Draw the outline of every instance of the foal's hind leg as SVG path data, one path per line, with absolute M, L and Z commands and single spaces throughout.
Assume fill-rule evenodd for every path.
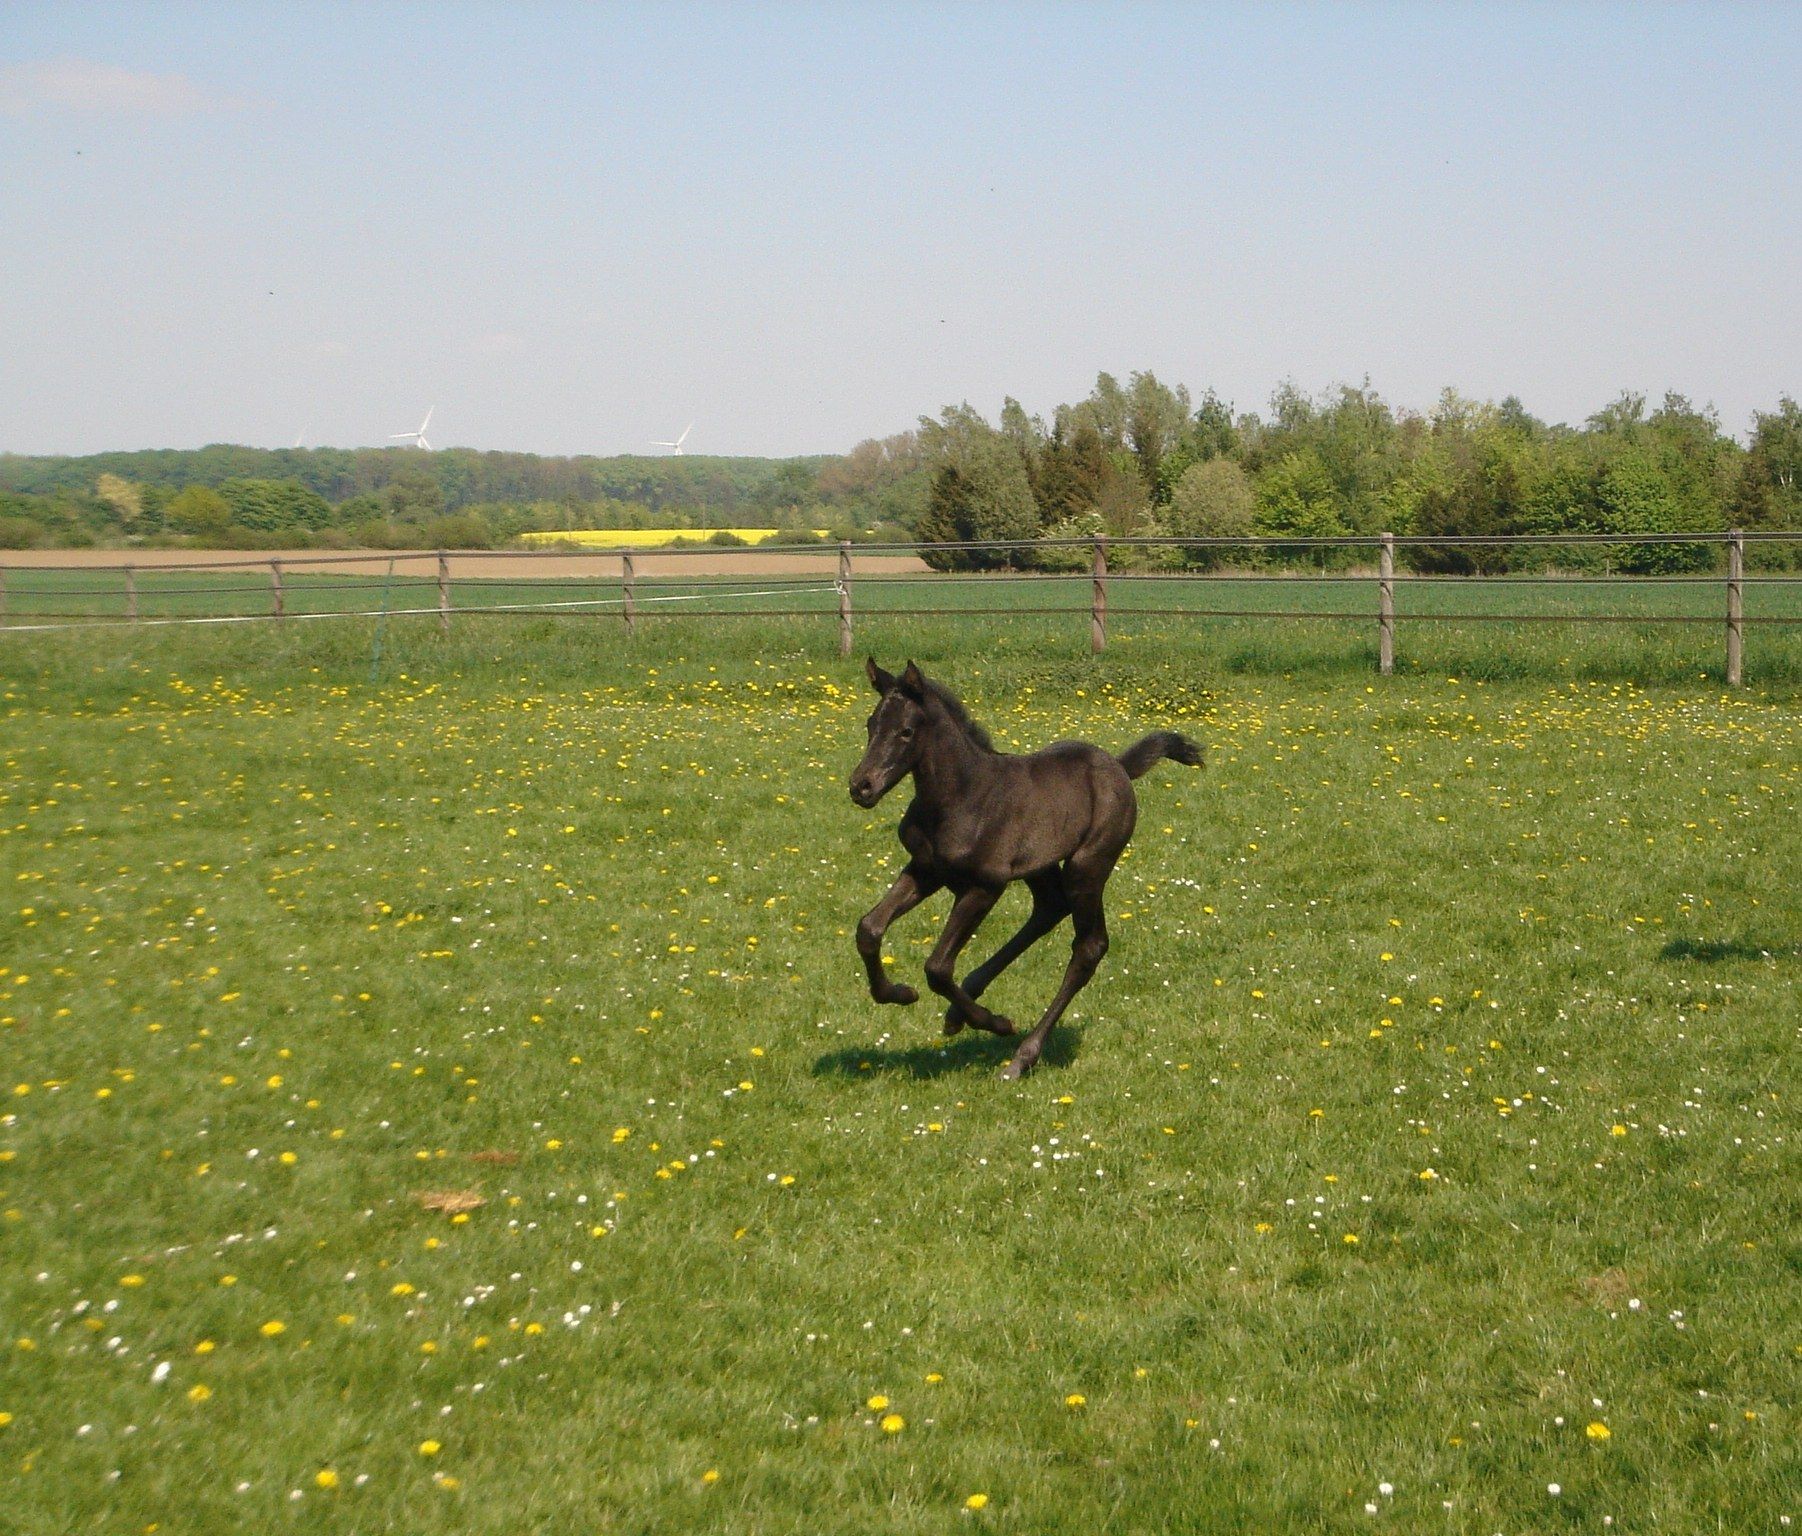
M 1032 911 L 1019 930 L 1003 944 L 997 952 L 967 975 L 963 983 L 964 990 L 971 998 L 979 998 L 996 977 L 1069 914 L 1070 908 L 1059 874 L 1053 871 L 1027 879 L 1033 895 Z M 944 1029 L 948 1036 L 962 1031 L 966 1021 L 959 1005 L 953 1002 L 946 1011 Z
M 1071 1000 L 1090 980 L 1109 947 L 1103 904 L 1102 884 L 1096 883 L 1090 888 L 1072 892 L 1070 896 L 1074 929 L 1071 957 L 1062 983 L 1050 1006 L 1032 1030 L 1023 1040 L 1002 1074 L 1004 1078 L 1017 1079 L 1032 1069 L 1038 1060 L 1046 1040 Z
M 1011 1035 L 1015 1031 L 1011 1022 L 983 1007 L 958 984 L 955 977 L 955 962 L 964 945 L 999 898 L 1000 889 L 974 886 L 960 893 L 933 952 L 925 967 L 928 985 L 960 1010 L 966 1022 L 999 1035 Z
M 943 882 L 922 872 L 911 862 L 902 871 L 886 894 L 859 922 L 855 941 L 866 967 L 871 995 L 876 1002 L 903 1005 L 915 1003 L 918 995 L 914 988 L 891 980 L 884 972 L 881 957 L 881 942 L 891 923 L 939 890 Z

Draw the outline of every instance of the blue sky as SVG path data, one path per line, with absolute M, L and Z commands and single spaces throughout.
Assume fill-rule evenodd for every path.
M 1714 401 L 1731 431 L 1802 384 L 1802 98 L 1784 61 L 1802 57 L 1802 8 L 1416 6 L 95 6 L 0 3 L 0 451 L 378 441 L 434 410 L 432 442 L 552 452 L 636 452 L 693 422 L 692 452 L 836 452 L 963 398 L 992 415 L 1008 392 L 1036 411 L 1085 393 L 1097 371 L 1147 369 L 1256 409 L 1284 378 L 1313 390 L 1365 376 L 1394 403 L 1425 409 L 1446 384 L 1574 422 L 1626 387 Z

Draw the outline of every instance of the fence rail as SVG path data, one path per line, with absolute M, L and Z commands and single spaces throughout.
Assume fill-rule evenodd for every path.
M 915 544 L 839 543 L 724 550 L 711 545 L 664 549 L 353 552 L 283 551 L 278 555 L 69 562 L 0 558 L 0 635 L 83 627 L 274 623 L 303 619 L 435 617 L 446 634 L 454 618 L 537 614 L 615 616 L 628 636 L 650 618 L 836 618 L 840 655 L 850 654 L 858 618 L 970 617 L 990 610 L 962 602 L 893 603 L 889 594 L 924 589 L 940 599 L 998 587 L 1082 590 L 1086 601 L 1006 603 L 1006 614 L 1087 616 L 1091 651 L 1105 650 L 1111 625 L 1144 617 L 1323 621 L 1376 624 L 1380 673 L 1393 672 L 1399 627 L 1424 623 L 1723 625 L 1726 681 L 1742 684 L 1746 628 L 1802 624 L 1802 613 L 1746 614 L 1746 589 L 1802 587 L 1802 574 L 1746 571 L 1747 549 L 1802 544 L 1802 533 L 1764 531 L 1678 534 L 1380 535 L 1301 539 L 1120 537 Z M 1445 575 L 1397 568 L 1398 553 L 1428 551 L 1573 548 L 1593 560 L 1596 545 L 1615 551 L 1671 546 L 1719 548 L 1724 569 L 1632 575 L 1563 570 Z M 1433 611 L 1413 599 L 1435 587 L 1528 588 L 1713 588 L 1722 598 L 1714 613 Z M 1162 606 L 1156 592 L 1229 591 L 1296 582 L 1371 593 L 1369 607 Z M 1256 563 L 1330 554 L 1340 559 L 1374 556 L 1373 570 L 1256 568 Z M 1251 569 L 1118 569 L 1119 556 L 1131 560 L 1239 560 Z M 931 568 L 960 562 L 1002 567 L 962 572 Z M 722 556 L 743 567 L 735 574 L 717 570 Z M 1151 602 L 1109 601 L 1144 590 Z

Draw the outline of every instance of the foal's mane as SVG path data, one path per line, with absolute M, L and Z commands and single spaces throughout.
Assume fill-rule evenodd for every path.
M 931 678 L 923 678 L 927 690 L 943 707 L 951 719 L 975 746 L 987 753 L 994 753 L 995 749 L 988 731 L 971 716 L 963 702 L 945 685 Z

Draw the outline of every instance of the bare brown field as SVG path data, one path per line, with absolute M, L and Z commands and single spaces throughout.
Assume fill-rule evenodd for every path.
M 294 574 L 378 575 L 386 572 L 391 558 L 397 574 L 437 574 L 436 551 L 359 552 L 138 549 L 60 549 L 0 552 L 0 568 L 105 570 L 170 568 L 227 570 L 236 567 L 267 570 L 272 559 Z M 821 546 L 816 550 L 756 551 L 712 548 L 686 553 L 631 551 L 636 577 L 762 577 L 836 574 L 837 547 Z M 449 556 L 451 577 L 522 580 L 587 575 L 618 577 L 622 552 L 540 553 L 452 552 Z M 916 555 L 864 554 L 853 551 L 854 570 L 859 574 L 917 574 L 929 569 Z

